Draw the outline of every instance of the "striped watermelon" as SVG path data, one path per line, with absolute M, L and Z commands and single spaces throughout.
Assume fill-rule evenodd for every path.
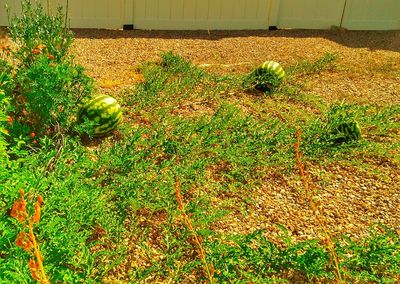
M 98 137 L 106 135 L 113 131 L 122 120 L 122 112 L 121 107 L 118 103 L 113 97 L 106 95 L 98 95 L 87 101 L 83 104 L 78 113 L 78 121 L 82 122 L 86 119 L 90 121 L 95 123 L 95 125 L 91 132 L 94 137 Z
M 332 134 L 336 137 L 335 142 L 338 143 L 345 143 L 359 140 L 361 137 L 361 130 L 359 124 L 355 121 L 351 121 L 347 122 L 344 122 L 339 125 L 334 129 Z
M 254 87 L 258 90 L 265 92 L 273 91 L 277 87 L 281 84 L 285 76 L 285 72 L 279 63 L 272 61 L 267 61 L 253 71 L 252 75 L 254 79 Z

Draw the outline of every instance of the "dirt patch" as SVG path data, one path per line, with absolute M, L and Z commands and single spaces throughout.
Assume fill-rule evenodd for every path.
M 345 234 L 355 239 L 359 239 L 367 235 L 374 224 L 382 224 L 395 229 L 400 229 L 400 222 L 398 218 L 398 212 L 400 212 L 400 196 L 399 192 L 400 176 L 393 173 L 391 169 L 386 169 L 388 175 L 386 180 L 379 180 L 375 175 L 368 176 L 351 168 L 337 165 L 326 167 L 316 167 L 309 170 L 314 177 L 314 185 L 319 183 L 317 199 L 323 207 L 329 230 L 337 237 Z M 265 178 L 265 184 L 245 194 L 252 200 L 245 209 L 237 210 L 231 208 L 231 213 L 223 220 L 216 223 L 215 230 L 222 233 L 227 231 L 237 234 L 250 233 L 258 229 L 266 230 L 269 239 L 279 242 L 281 232 L 277 225 L 282 225 L 287 228 L 293 239 L 299 241 L 309 239 L 322 238 L 323 234 L 317 221 L 304 197 L 302 186 L 298 178 L 295 174 L 288 176 L 278 176 L 274 174 Z M 226 197 L 220 196 L 214 204 L 221 204 Z M 325 181 L 318 180 L 317 176 L 324 176 Z
M 284 67 L 289 67 L 302 60 L 315 61 L 326 53 L 336 54 L 337 58 L 329 70 L 300 78 L 303 90 L 316 95 L 324 101 L 330 103 L 344 100 L 350 103 L 387 105 L 400 103 L 400 31 L 386 32 L 352 32 L 318 31 L 241 31 L 223 32 L 131 31 L 76 30 L 76 40 L 72 51 L 78 62 L 86 67 L 89 74 L 95 78 L 100 89 L 108 92 L 132 86 L 136 82 L 143 80 L 134 70 L 143 62 L 158 59 L 161 52 L 171 50 L 178 54 L 211 71 L 225 74 L 233 72 L 240 73 L 247 72 L 265 60 L 275 60 L 281 62 Z M 322 203 L 326 203 L 326 212 L 329 226 L 336 235 L 348 232 L 357 237 L 363 236 L 373 223 L 382 223 L 394 228 L 400 228 L 397 214 L 400 210 L 399 183 L 399 175 L 396 169 L 378 169 L 387 171 L 391 179 L 384 181 L 339 166 L 315 169 L 331 176 L 319 193 Z M 264 186 L 258 188 L 251 194 L 254 202 L 245 213 L 233 210 L 227 221 L 222 221 L 216 224 L 216 230 L 244 233 L 259 229 L 265 229 L 271 232 L 271 237 L 276 236 L 276 224 L 283 224 L 293 233 L 293 237 L 300 240 L 316 237 L 320 234 L 311 211 L 307 211 L 298 189 L 300 185 L 298 179 L 294 176 L 275 178 L 267 178 Z M 224 197 L 215 199 L 216 204 L 223 202 Z
M 234 31 L 230 32 L 216 31 L 207 32 L 203 31 L 192 32 L 164 31 L 120 31 L 98 30 L 75 30 L 76 38 L 72 52 L 76 55 L 76 60 L 87 68 L 88 73 L 96 79 L 99 87 L 115 89 L 129 87 L 139 80 L 133 69 L 147 60 L 156 60 L 161 52 L 171 50 L 209 70 L 222 73 L 236 72 L 240 73 L 247 72 L 265 60 L 277 60 L 285 67 L 293 65 L 302 60 L 314 61 L 329 52 L 338 55 L 333 72 L 327 72 L 307 78 L 307 91 L 323 96 L 329 102 L 340 100 L 359 103 L 373 102 L 384 104 L 388 102 L 399 103 L 400 97 L 400 31 L 384 32 L 347 32 L 343 33 L 332 31 Z

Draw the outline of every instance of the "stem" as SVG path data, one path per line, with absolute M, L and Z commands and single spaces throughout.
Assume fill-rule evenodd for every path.
M 33 224 L 31 220 L 29 223 L 29 236 L 32 241 L 34 248 L 34 254 L 38 263 L 41 276 L 40 279 L 41 284 L 50 284 L 50 281 L 49 281 L 45 272 L 42 260 L 42 256 L 40 252 L 40 248 L 36 240 L 33 230 Z
M 64 27 L 66 33 L 67 27 L 67 25 L 69 13 L 69 0 L 66 1 L 66 5 L 65 24 L 64 22 L 65 26 Z
M 208 264 L 206 260 L 206 254 L 204 249 L 202 245 L 200 240 L 199 240 L 198 236 L 193 227 L 193 225 L 191 221 L 184 211 L 183 214 L 182 214 L 185 220 L 186 225 L 193 236 L 195 240 L 197 246 L 199 250 L 199 256 L 206 270 L 207 275 L 209 279 L 210 283 L 214 283 L 213 275 L 212 274 Z
M 175 187 L 176 193 L 176 198 L 178 205 L 178 209 L 182 212 L 182 216 L 184 220 L 184 222 L 186 226 L 191 233 L 195 240 L 196 246 L 198 247 L 199 251 L 198 250 L 199 257 L 203 264 L 206 271 L 207 276 L 210 283 L 215 283 L 214 281 L 213 274 L 211 271 L 210 267 L 206 260 L 206 254 L 201 242 L 195 230 L 192 222 L 188 215 L 186 213 L 182 195 L 180 189 L 180 184 L 177 178 L 176 179 Z
M 338 283 L 344 283 L 340 270 L 339 260 L 333 243 L 333 239 L 331 234 L 327 227 L 327 222 L 323 215 L 323 207 L 319 204 L 314 201 L 315 191 L 310 184 L 308 176 L 303 163 L 301 160 L 301 155 L 300 151 L 301 139 L 302 130 L 301 129 L 296 132 L 297 137 L 297 141 L 295 145 L 296 163 L 298 167 L 300 172 L 300 176 L 303 186 L 305 190 L 305 196 L 308 203 L 317 220 L 317 222 L 322 228 L 325 238 L 328 241 L 323 243 L 328 250 L 330 255 L 331 261 L 333 261 L 334 267 L 334 272 Z

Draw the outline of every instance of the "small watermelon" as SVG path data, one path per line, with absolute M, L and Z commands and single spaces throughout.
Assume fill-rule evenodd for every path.
M 361 139 L 361 130 L 359 124 L 355 121 L 349 121 L 343 123 L 339 125 L 334 129 L 332 134 L 336 137 L 335 142 L 338 143 L 347 143 L 352 141 L 356 141 L 360 139 Z
M 282 82 L 285 76 L 285 72 L 279 63 L 272 61 L 266 61 L 252 72 L 253 84 L 256 89 L 264 92 L 268 92 L 272 91 L 279 86 Z
M 122 112 L 121 107 L 116 100 L 112 97 L 108 95 L 98 95 L 89 100 L 84 102 L 84 103 L 79 110 L 78 115 L 78 122 L 82 122 L 86 119 L 90 121 L 95 123 L 94 127 L 90 133 L 95 137 L 105 136 L 106 135 L 113 131 L 122 120 Z

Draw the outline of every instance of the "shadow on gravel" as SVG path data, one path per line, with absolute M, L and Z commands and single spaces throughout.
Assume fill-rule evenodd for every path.
M 270 31 L 266 30 L 244 31 L 162 31 L 156 30 L 152 31 L 134 30 L 107 30 L 85 29 L 73 29 L 76 38 L 110 39 L 125 38 L 149 38 L 172 39 L 183 39 L 220 40 L 225 38 L 250 37 L 268 37 L 297 38 L 322 38 L 330 40 L 347 47 L 356 48 L 367 48 L 371 50 L 387 50 L 400 52 L 400 31 L 347 31 L 343 32 L 330 30 L 284 30 Z

